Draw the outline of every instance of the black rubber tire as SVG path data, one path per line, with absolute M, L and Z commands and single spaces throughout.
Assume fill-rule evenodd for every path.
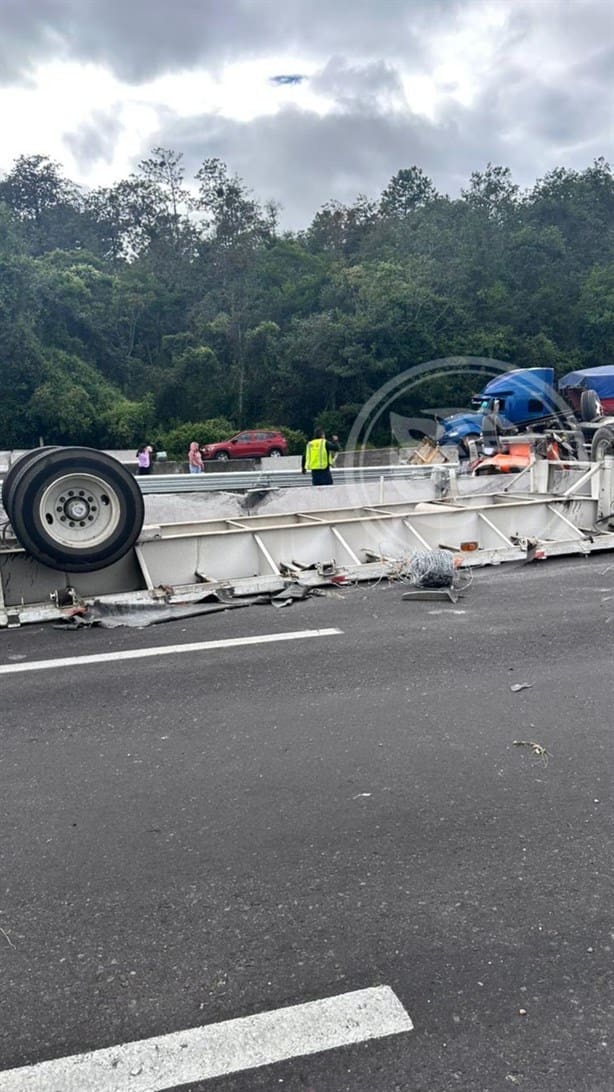
M 230 457 L 227 452 L 223 451 L 224 452 L 219 452 L 215 454 L 214 459 L 217 461 L 228 461 Z
M 601 403 L 595 391 L 591 389 L 582 391 L 580 402 L 580 416 L 583 421 L 589 422 L 594 420 L 602 415 Z
M 2 505 L 9 519 L 12 523 L 11 509 L 12 505 L 12 496 L 17 483 L 27 466 L 42 453 L 48 453 L 58 449 L 54 446 L 40 447 L 27 452 L 18 459 L 10 468 L 2 484 L 2 491 L 1 495 Z
M 591 461 L 596 462 L 600 461 L 606 456 L 614 455 L 614 426 L 610 425 L 606 425 L 598 429 L 593 436 L 591 446 Z
M 143 496 L 134 476 L 115 459 L 97 450 L 77 447 L 42 450 L 25 465 L 11 490 L 11 523 L 17 539 L 28 553 L 38 561 L 55 570 L 75 573 L 95 571 L 107 567 L 120 559 L 132 548 L 140 533 L 144 517 Z M 94 545 L 89 546 L 80 542 L 69 543 L 58 541 L 49 528 L 54 518 L 49 508 L 44 514 L 44 506 L 50 490 L 61 480 L 70 481 L 70 476 L 82 476 L 96 483 L 91 492 L 99 491 L 114 519 L 107 534 L 103 521 L 96 537 L 96 527 L 103 513 L 102 503 L 91 510 L 98 515 L 90 517 Z M 89 529 L 84 516 L 71 517 L 75 522 L 67 525 Z M 90 486 L 83 486 L 82 495 L 90 492 Z M 62 489 L 70 494 L 69 485 Z M 56 527 L 61 527 L 56 515 Z
M 269 457 L 282 457 L 283 453 L 280 448 L 273 448 L 269 453 Z

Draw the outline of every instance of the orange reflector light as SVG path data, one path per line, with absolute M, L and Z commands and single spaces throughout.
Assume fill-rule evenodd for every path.
M 465 542 L 461 542 L 460 547 L 460 551 L 470 552 L 474 551 L 478 549 L 479 545 L 477 541 L 467 541 Z

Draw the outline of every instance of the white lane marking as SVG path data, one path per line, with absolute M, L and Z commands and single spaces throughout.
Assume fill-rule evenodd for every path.
M 0 666 L 0 674 L 13 674 L 32 671 L 142 658 L 243 646 L 311 638 L 316 638 L 342 634 L 343 630 L 336 628 L 321 629 L 265 634 L 247 637 L 198 642 L 193 643 L 135 649 L 122 651 L 27 662 Z
M 162 1092 L 176 1086 L 204 1080 L 293 1058 L 412 1030 L 413 1024 L 408 1014 L 390 987 L 380 986 L 241 1018 L 6 1071 L 0 1074 L 0 1092 Z

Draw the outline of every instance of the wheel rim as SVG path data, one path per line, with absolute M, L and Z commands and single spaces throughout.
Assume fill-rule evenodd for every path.
M 216 460 L 219 461 L 228 461 L 229 457 L 227 453 L 220 453 L 216 455 Z
M 40 522 L 50 540 L 64 548 L 95 548 L 105 543 L 117 528 L 121 515 L 121 500 L 109 482 L 90 474 L 76 472 L 65 475 L 54 481 L 44 490 L 38 503 Z
M 281 457 L 281 453 L 280 451 L 275 449 L 270 452 L 270 457 L 276 458 L 280 458 Z

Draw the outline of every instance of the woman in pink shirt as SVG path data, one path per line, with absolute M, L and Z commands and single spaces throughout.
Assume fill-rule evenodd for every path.
M 203 473 L 203 460 L 198 443 L 194 441 L 190 443 L 188 455 L 189 473 Z
M 152 450 L 149 445 L 141 445 L 138 449 L 136 456 L 137 464 L 137 475 L 148 475 L 151 471 L 151 454 Z

